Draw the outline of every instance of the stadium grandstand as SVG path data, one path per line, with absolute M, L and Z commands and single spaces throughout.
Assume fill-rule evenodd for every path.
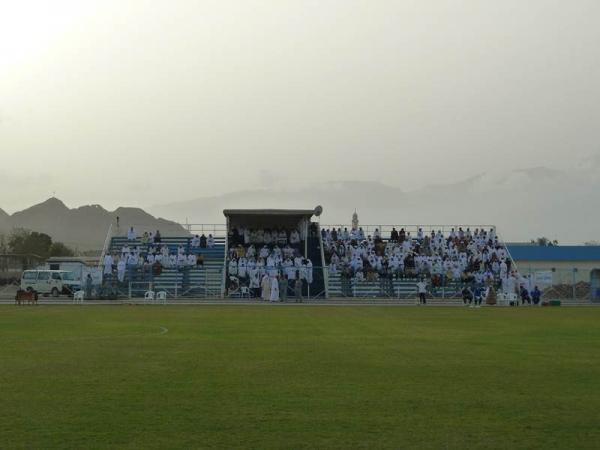
M 104 281 L 96 294 L 100 297 L 142 297 L 149 291 L 164 291 L 170 298 L 254 298 L 266 301 L 301 301 L 305 299 L 372 298 L 414 301 L 419 293 L 424 293 L 428 299 L 441 301 L 462 299 L 465 303 L 485 299 L 489 302 L 524 303 L 538 303 L 541 295 L 531 274 L 521 276 L 508 249 L 499 236 L 494 225 L 359 225 L 356 212 L 350 225 L 322 225 L 319 220 L 322 208 L 301 210 L 255 209 L 224 210 L 225 224 L 185 225 L 186 232 L 179 236 L 161 236 L 160 231 L 144 232 L 140 237 L 133 226 L 123 230 L 109 230 L 100 261 Z

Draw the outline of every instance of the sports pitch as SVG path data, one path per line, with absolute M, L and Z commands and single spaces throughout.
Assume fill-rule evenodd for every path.
M 17 307 L 0 305 L 0 448 L 55 448 L 66 449 L 99 448 L 140 449 L 165 448 L 340 448 L 461 448 L 600 448 L 600 308 L 490 308 L 274 306 L 57 306 Z

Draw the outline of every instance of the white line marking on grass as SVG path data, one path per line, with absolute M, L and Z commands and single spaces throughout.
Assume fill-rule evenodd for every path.
M 169 329 L 168 331 L 168 328 L 164 327 L 161 326 L 161 328 L 160 326 L 161 330 L 160 334 L 162 335 L 168 333 Z

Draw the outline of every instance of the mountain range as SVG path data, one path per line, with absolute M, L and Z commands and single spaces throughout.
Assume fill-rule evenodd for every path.
M 10 215 L 0 209 L 0 232 L 8 233 L 15 228 L 22 228 L 48 234 L 56 241 L 62 242 L 72 247 L 82 250 L 93 250 L 102 248 L 109 228 L 112 223 L 116 230 L 117 217 L 119 217 L 121 232 L 125 232 L 128 226 L 133 225 L 139 232 L 160 230 L 162 235 L 181 235 L 187 233 L 182 227 L 174 222 L 152 216 L 139 208 L 123 207 L 118 208 L 114 211 L 108 211 L 99 205 L 89 205 L 71 209 L 66 206 L 62 201 L 56 198 L 51 198 L 46 201 Z
M 569 170 L 559 170 L 542 167 L 530 168 L 501 173 L 487 172 L 455 183 L 433 184 L 421 189 L 407 191 L 375 181 L 334 181 L 297 186 L 275 185 L 269 188 L 247 190 L 147 207 L 146 211 L 136 207 L 120 207 L 111 212 L 98 205 L 89 205 L 71 209 L 56 197 L 11 215 L 0 209 L 0 233 L 7 233 L 14 228 L 24 228 L 49 234 L 55 240 L 83 250 L 102 248 L 108 228 L 119 216 L 122 233 L 131 224 L 140 232 L 159 229 L 163 235 L 181 235 L 187 232 L 179 223 L 224 223 L 223 208 L 313 208 L 318 205 L 324 206 L 321 224 L 349 225 L 352 213 L 356 210 L 362 224 L 492 224 L 497 226 L 500 235 L 507 241 L 525 241 L 542 236 L 557 240 L 564 244 L 600 240 L 600 157 L 593 157 Z M 171 221 L 156 217 L 170 217 Z
M 500 173 L 488 172 L 455 183 L 433 184 L 419 190 L 407 191 L 378 182 L 362 181 L 335 181 L 298 186 L 275 185 L 268 189 L 247 190 L 187 201 L 151 206 L 145 209 L 153 214 L 191 223 L 224 223 L 222 210 L 226 208 L 312 208 L 319 204 L 324 207 L 321 224 L 350 224 L 352 213 L 356 210 L 362 224 L 492 224 L 497 226 L 500 235 L 507 241 L 526 241 L 543 236 L 565 243 L 580 243 L 599 239 L 600 205 L 600 157 L 594 157 L 570 170 L 559 170 L 542 167 L 529 168 Z

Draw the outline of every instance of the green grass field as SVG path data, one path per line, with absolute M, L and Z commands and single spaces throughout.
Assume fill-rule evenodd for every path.
M 480 309 L 396 307 L 142 306 L 49 306 L 27 307 L 0 306 L 0 448 L 121 449 L 180 448 L 340 448 L 463 448 L 600 448 L 600 308 L 484 308 Z

